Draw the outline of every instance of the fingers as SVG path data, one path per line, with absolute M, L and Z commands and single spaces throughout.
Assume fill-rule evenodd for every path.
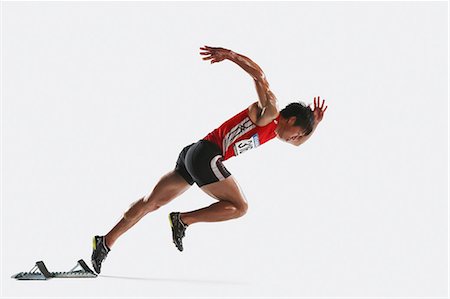
M 207 57 L 201 58 L 206 61 L 209 60 L 211 60 L 211 64 L 216 62 L 218 62 L 214 60 L 214 53 L 211 49 L 210 47 L 206 46 L 202 47 L 200 47 L 200 50 L 202 50 L 205 52 L 200 52 L 199 54 Z M 207 56 L 208 55 L 210 56 Z
M 208 46 L 204 45 L 206 46 L 200 47 L 200 50 L 208 51 L 212 52 L 210 51 L 220 50 L 221 48 L 216 47 L 212 47 Z
M 206 61 L 207 60 L 211 60 L 211 64 L 214 63 L 221 61 L 222 60 L 220 60 L 216 58 L 211 55 L 211 56 L 206 57 L 202 58 L 202 59 Z
M 329 106 L 325 106 L 325 100 L 322 100 L 322 102 L 319 108 L 322 112 L 323 113 L 325 112 L 328 107 Z
M 203 55 L 213 55 L 213 52 L 209 51 L 205 51 L 207 52 L 201 52 L 198 54 Z
M 206 46 L 200 47 L 201 52 L 199 54 L 206 57 L 201 58 L 206 61 L 207 60 L 211 60 L 210 62 L 211 64 L 219 62 L 223 60 L 224 59 L 223 54 L 221 51 L 226 49 L 213 47 L 208 46 L 204 45 Z
M 213 47 L 205 45 L 204 44 L 204 49 L 207 50 L 217 50 L 222 48 L 219 47 Z
M 324 112 L 327 108 L 329 106 L 325 106 L 325 100 L 320 101 L 320 96 L 316 97 L 318 98 L 314 97 L 314 110 L 318 108 L 319 109 L 323 111 Z
M 200 50 L 204 51 L 199 53 L 201 55 L 212 55 L 213 53 L 213 52 L 206 48 L 202 47 L 200 47 Z

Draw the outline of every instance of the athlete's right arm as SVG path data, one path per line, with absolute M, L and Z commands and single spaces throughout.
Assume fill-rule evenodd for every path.
M 277 100 L 270 87 L 266 77 L 262 69 L 254 62 L 249 58 L 245 56 L 224 48 L 204 46 L 204 47 L 199 48 L 204 51 L 199 54 L 207 56 L 202 59 L 207 60 L 211 60 L 211 64 L 227 59 L 237 64 L 249 74 L 254 80 L 254 81 L 258 96 L 258 107 L 259 109 L 258 118 L 264 119 L 263 123 L 271 121 L 278 116 L 278 111 Z

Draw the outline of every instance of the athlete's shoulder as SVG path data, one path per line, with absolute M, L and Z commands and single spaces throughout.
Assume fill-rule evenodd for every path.
M 279 111 L 277 102 L 273 105 L 268 105 L 265 107 L 261 107 L 259 103 L 260 102 L 255 102 L 248 107 L 248 115 L 249 117 L 252 121 L 254 123 L 258 126 L 265 126 L 272 122 L 274 120 L 279 116 Z

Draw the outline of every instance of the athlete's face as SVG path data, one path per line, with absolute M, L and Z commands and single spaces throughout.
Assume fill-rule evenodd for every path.
M 289 142 L 297 138 L 305 135 L 305 131 L 302 127 L 294 125 L 296 118 L 294 117 L 290 117 L 292 118 L 280 120 L 279 126 L 275 132 L 276 133 L 278 138 L 286 142 Z

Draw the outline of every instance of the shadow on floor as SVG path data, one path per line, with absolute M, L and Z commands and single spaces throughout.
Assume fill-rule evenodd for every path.
M 147 281 L 160 282 L 170 282 L 185 283 L 208 284 L 220 284 L 225 285 L 223 284 L 232 285 L 247 285 L 249 284 L 245 282 L 231 281 L 210 280 L 198 279 L 188 279 L 166 278 L 157 278 L 135 277 L 122 276 L 104 275 L 99 275 L 99 277 L 106 278 L 118 279 L 135 280 Z

